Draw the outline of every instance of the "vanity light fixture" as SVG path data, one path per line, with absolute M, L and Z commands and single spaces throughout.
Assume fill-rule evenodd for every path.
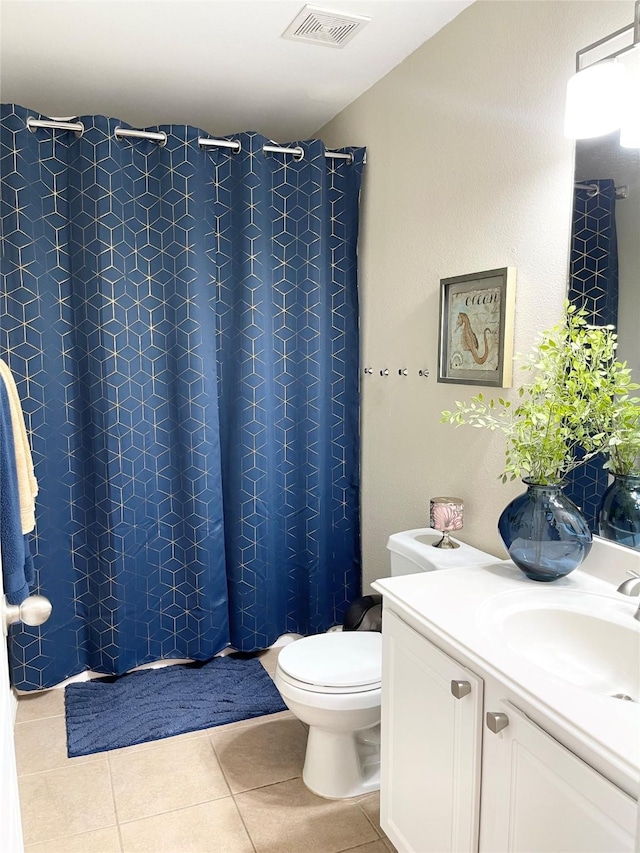
M 569 80 L 567 87 L 565 122 L 565 136 L 574 139 L 592 138 L 610 133 L 620 128 L 623 103 L 624 71 L 616 58 L 601 61 L 578 72 Z
M 568 81 L 565 120 L 565 136 L 575 139 L 596 137 L 621 129 L 621 145 L 628 147 L 640 146 L 640 110 L 639 106 L 640 80 L 640 0 L 636 0 L 633 23 L 578 51 L 576 55 L 576 74 Z

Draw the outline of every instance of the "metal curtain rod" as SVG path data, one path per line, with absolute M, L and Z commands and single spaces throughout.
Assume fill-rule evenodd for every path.
M 574 190 L 583 190 L 588 191 L 589 197 L 594 197 L 599 194 L 600 190 L 597 184 L 592 183 L 574 182 Z
M 26 122 L 28 128 L 32 131 L 39 127 L 44 128 L 72 131 L 82 135 L 85 129 L 82 122 L 73 122 L 62 120 L 39 120 L 29 117 Z M 166 145 L 167 135 L 164 131 L 158 132 L 126 129 L 119 126 L 114 129 L 114 137 L 118 140 L 126 138 L 139 139 L 144 139 L 156 142 L 161 146 Z M 211 148 L 216 147 L 228 149 L 234 153 L 240 153 L 242 143 L 238 140 L 232 140 L 198 137 L 198 145 L 202 148 Z M 269 144 L 263 146 L 263 152 L 268 153 L 277 153 L 291 155 L 297 161 L 304 159 L 305 152 L 303 146 L 286 147 Z M 325 151 L 325 159 L 344 160 L 352 165 L 354 159 L 352 153 Z
M 157 142 L 162 147 L 167 144 L 167 134 L 164 132 L 159 132 L 145 131 L 130 129 L 125 129 L 118 126 L 114 130 L 114 137 L 118 140 L 122 138 L 144 139 Z
M 201 148 L 207 148 L 220 147 L 232 149 L 234 153 L 239 153 L 241 149 L 241 144 L 239 140 L 232 141 L 223 139 L 205 138 L 198 138 L 198 143 Z M 293 156 L 295 160 L 299 161 L 304 158 L 304 150 L 301 146 L 291 147 L 285 147 L 273 145 L 265 145 L 262 150 L 266 153 L 276 153 L 289 154 Z M 343 160 L 353 163 L 353 155 L 349 153 L 326 151 L 325 158 Z
M 36 128 L 41 128 L 56 129 L 74 132 L 81 135 L 84 133 L 85 128 L 83 122 L 73 122 L 62 120 L 39 120 L 32 117 L 28 117 L 26 122 L 26 126 L 30 131 L 34 132 Z
M 327 151 L 325 154 L 325 158 L 330 159 L 342 159 L 348 161 L 351 165 L 354 161 L 353 154 L 340 152 Z
M 579 190 L 587 190 L 589 197 L 595 197 L 600 193 L 600 189 L 598 185 L 594 183 L 576 182 L 574 185 L 574 189 Z M 625 186 L 615 187 L 615 196 L 616 200 L 619 200 L 628 198 L 629 192 L 628 186 L 624 185 Z
M 218 147 L 230 149 L 234 153 L 238 154 L 241 150 L 241 142 L 238 140 L 232 140 L 208 138 L 198 137 L 198 144 L 200 148 L 209 148 Z

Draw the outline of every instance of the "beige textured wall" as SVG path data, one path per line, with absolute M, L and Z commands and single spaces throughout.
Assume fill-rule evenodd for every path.
M 541 330 L 553 324 L 560 316 L 566 287 L 573 172 L 573 144 L 563 137 L 564 92 L 578 49 L 633 20 L 633 1 L 594 2 L 487 2 L 479 0 L 318 132 L 329 146 L 363 144 L 369 149 L 362 200 L 361 285 L 362 366 L 372 365 L 375 375 L 362 378 L 362 523 L 364 585 L 387 573 L 386 539 L 390 532 L 428 524 L 428 497 L 447 493 L 465 498 L 465 528 L 460 538 L 500 556 L 504 554 L 496 526 L 501 509 L 521 489 L 518 483 L 502 485 L 498 479 L 504 460 L 502 437 L 486 431 L 440 424 L 440 412 L 479 389 L 436 383 L 439 288 L 440 278 L 506 266 L 517 267 L 515 352 L 527 352 Z M 416 376 L 422 366 L 432 371 L 428 381 Z M 409 367 L 409 378 L 398 377 L 400 367 Z M 389 368 L 389 378 L 379 377 L 380 368 Z

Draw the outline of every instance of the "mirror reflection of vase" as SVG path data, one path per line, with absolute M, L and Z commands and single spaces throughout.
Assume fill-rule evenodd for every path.
M 591 549 L 592 537 L 587 521 L 578 508 L 563 492 L 561 484 L 540 485 L 524 479 L 527 491 L 510 502 L 501 514 L 498 524 L 498 530 L 512 560 L 530 580 L 545 582 L 554 581 L 568 574 L 581 564 Z
M 602 537 L 623 545 L 640 550 L 640 475 L 619 475 L 613 474 L 614 479 L 605 492 L 602 499 L 599 516 L 599 532 Z

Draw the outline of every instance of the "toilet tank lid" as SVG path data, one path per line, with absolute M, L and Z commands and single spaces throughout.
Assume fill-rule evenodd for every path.
M 428 571 L 446 568 L 460 568 L 493 563 L 502 561 L 493 555 L 475 548 L 452 537 L 461 546 L 457 549 L 443 550 L 434 548 L 433 543 L 439 541 L 442 537 L 442 533 L 430 528 L 418 528 L 395 533 L 390 536 L 387 543 L 387 549 L 411 561 L 424 571 Z
M 278 664 L 282 671 L 295 680 L 312 685 L 330 687 L 375 687 L 381 682 L 381 648 L 382 636 L 380 632 L 357 631 L 348 632 L 334 632 L 303 638 L 284 647 L 279 655 Z

